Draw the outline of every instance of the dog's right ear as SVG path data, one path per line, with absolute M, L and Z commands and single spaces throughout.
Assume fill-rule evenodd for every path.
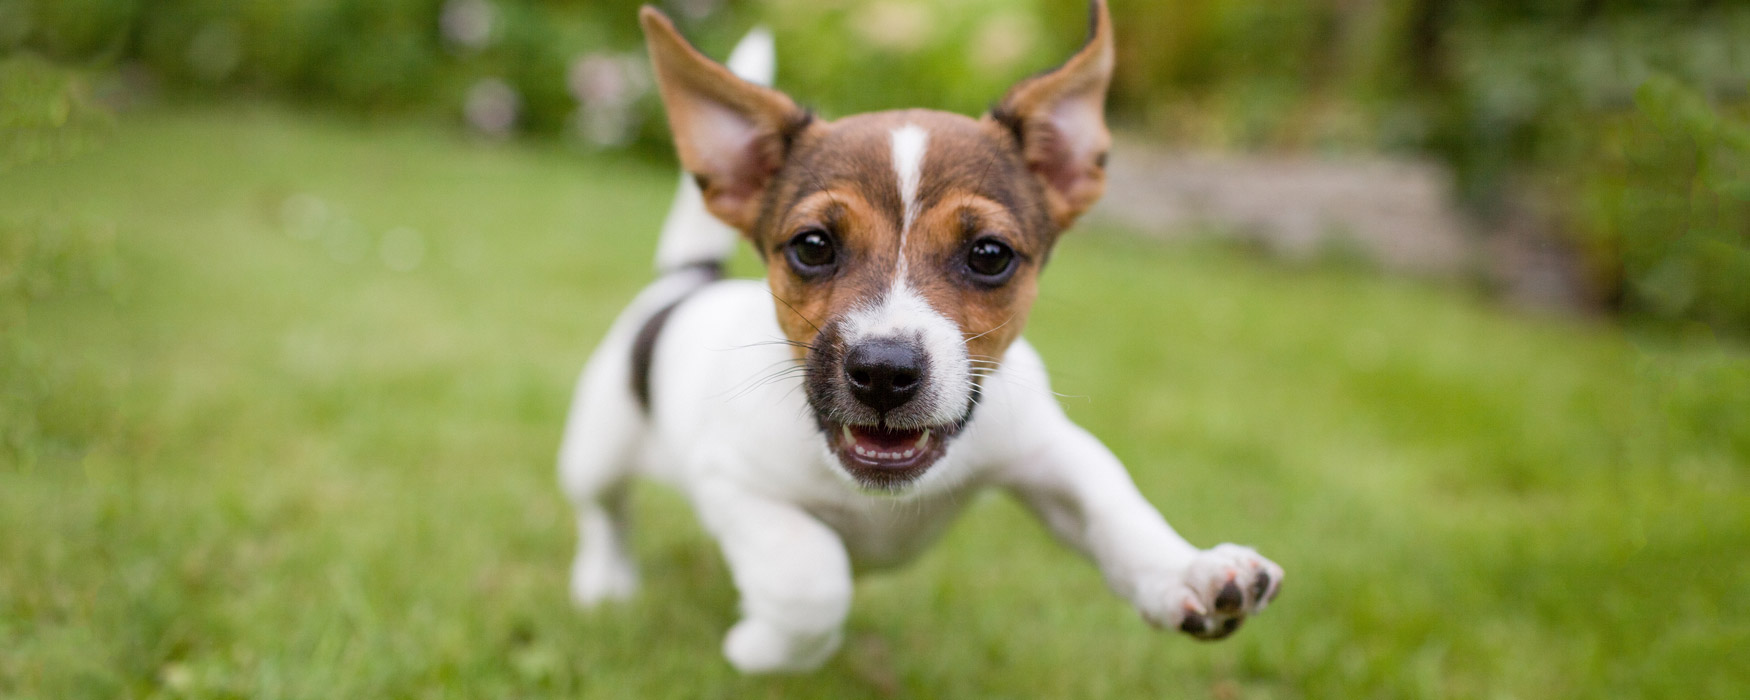
M 789 138 L 808 122 L 808 114 L 781 92 L 745 81 L 691 47 L 662 12 L 646 4 L 639 14 L 658 87 L 682 166 L 698 180 L 708 209 L 718 218 L 745 233 L 750 231 L 759 216 L 765 190 L 785 159 Z
M 1111 140 L 1104 118 L 1104 104 L 1115 61 L 1112 22 L 1105 0 L 1089 0 L 1089 35 L 1083 47 L 1059 68 L 1034 76 L 1014 86 L 989 117 L 1003 124 L 1016 136 L 1027 164 L 1044 187 L 1049 213 L 1059 230 L 1068 228 L 1077 217 L 1095 203 L 1104 191 L 1106 154 Z

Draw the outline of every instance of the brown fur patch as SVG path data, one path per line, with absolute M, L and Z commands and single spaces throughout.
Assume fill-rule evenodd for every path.
M 995 122 L 928 110 L 909 110 L 867 114 L 811 125 L 796 137 L 792 154 L 771 188 L 763 216 L 750 233 L 768 264 L 768 283 L 780 301 L 777 318 L 790 339 L 809 344 L 821 326 L 863 304 L 875 304 L 892 287 L 898 260 L 904 205 L 892 156 L 892 131 L 909 124 L 924 129 L 929 135 L 916 196 L 919 213 L 906 237 L 908 283 L 971 338 L 968 350 L 982 359 L 997 359 L 1019 333 L 1036 291 L 1036 277 L 1058 235 L 1037 180 L 1029 173 L 1012 136 Z M 839 243 L 837 271 L 814 280 L 798 274 L 787 261 L 786 246 L 794 236 L 811 228 L 827 230 Z M 998 239 L 1016 250 L 1018 270 L 1007 283 L 993 287 L 971 281 L 964 264 L 970 244 L 985 237 Z

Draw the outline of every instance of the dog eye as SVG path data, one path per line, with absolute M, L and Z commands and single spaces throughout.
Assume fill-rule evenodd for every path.
M 1008 246 L 999 241 L 987 238 L 974 242 L 967 252 L 967 266 L 977 281 L 987 284 L 1000 284 L 1007 281 L 1015 268 L 1015 252 Z
M 836 248 L 829 234 L 819 229 L 808 229 L 793 237 L 787 247 L 787 256 L 792 267 L 800 274 L 807 276 L 820 274 L 829 271 L 836 259 Z

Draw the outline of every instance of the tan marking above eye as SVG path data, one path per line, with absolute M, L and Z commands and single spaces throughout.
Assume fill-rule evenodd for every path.
M 884 219 L 875 208 L 853 190 L 841 187 L 822 190 L 806 196 L 788 210 L 773 234 L 774 239 L 765 243 L 771 249 L 779 249 L 795 235 L 810 228 L 823 228 L 847 244 L 847 239 L 863 237 L 850 235 L 850 231 L 865 229 L 875 222 L 877 226 Z
M 822 225 L 832 218 L 832 210 L 836 208 L 849 208 L 848 202 L 861 203 L 861 199 L 853 192 L 846 190 L 822 190 L 806 196 L 787 211 L 776 233 L 780 237 L 787 237 L 800 230 L 812 225 Z
M 1020 235 L 1020 226 L 1009 210 L 988 198 L 974 193 L 962 192 L 945 196 L 920 214 L 918 223 L 914 228 L 912 240 L 908 241 L 908 255 L 938 256 L 956 251 L 970 241 L 985 235 L 993 235 L 1025 257 L 1033 252 L 1022 248 L 1025 237 Z M 976 230 L 967 230 L 964 222 L 969 216 L 979 224 Z

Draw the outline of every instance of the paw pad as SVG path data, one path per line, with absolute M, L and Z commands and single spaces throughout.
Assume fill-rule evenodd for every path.
M 1222 545 L 1199 553 L 1184 573 L 1185 596 L 1180 607 L 1181 617 L 1177 626 L 1179 630 L 1201 640 L 1212 641 L 1226 638 L 1238 630 L 1246 618 L 1263 610 L 1279 593 L 1283 576 L 1281 568 L 1248 548 L 1232 545 Z

